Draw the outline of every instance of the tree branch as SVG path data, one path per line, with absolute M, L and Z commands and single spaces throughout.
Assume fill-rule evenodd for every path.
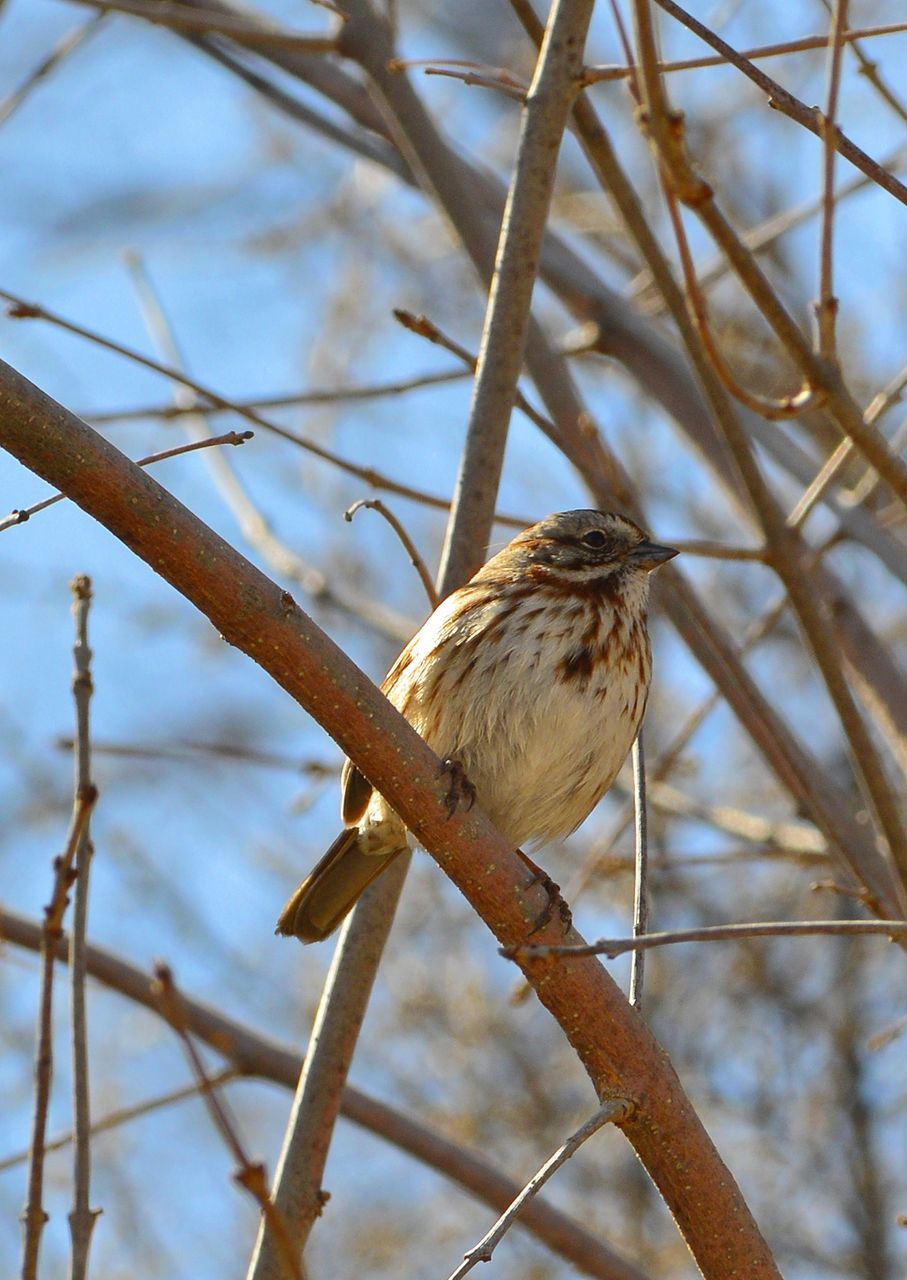
M 85 989 L 86 964 L 85 951 L 90 868 L 94 851 L 87 822 L 75 851 L 75 871 L 76 875 L 70 957 L 73 1081 L 74 1150 L 73 1155 L 73 1204 L 69 1219 L 72 1247 L 70 1280 L 83 1280 L 87 1273 L 89 1251 L 93 1229 L 100 1210 L 90 1208 L 91 1133 Z M 75 622 L 74 667 L 72 686 L 76 715 L 76 736 L 74 762 L 76 796 L 97 794 L 91 776 L 90 706 L 93 689 L 90 648 L 88 642 L 88 617 L 92 596 L 90 578 L 78 575 L 71 584 Z
M 543 945 L 501 949 L 501 953 L 512 959 L 523 959 L 534 955 L 539 958 L 589 956 L 601 955 L 613 959 L 627 952 L 638 953 L 663 946 L 694 942 L 737 941 L 749 938 L 834 935 L 887 937 L 891 940 L 907 937 L 907 921 L 825 920 L 824 921 L 764 922 L 711 926 L 651 934 L 619 939 L 603 939 L 576 948 L 571 945 Z
M 524 943 L 545 902 L 545 892 L 477 808 L 448 818 L 440 762 L 410 726 L 291 599 L 112 446 L 8 366 L 0 362 L 0 444 L 94 516 L 201 610 L 228 642 L 242 649 L 325 727 L 474 906 L 503 946 Z M 660 1047 L 603 968 L 592 959 L 557 965 L 527 961 L 525 974 L 570 1041 L 602 1101 L 625 1096 L 635 1109 L 622 1127 L 665 1199 L 707 1280 L 777 1280 L 778 1271 L 734 1180 L 719 1157 Z M 561 942 L 559 924 L 551 923 L 539 941 Z M 712 1206 L 707 1223 L 700 1209 L 706 1200 Z

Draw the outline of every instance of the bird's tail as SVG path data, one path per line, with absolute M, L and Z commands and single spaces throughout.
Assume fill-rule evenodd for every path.
M 309 876 L 302 882 L 289 900 L 278 920 L 276 933 L 288 936 L 295 936 L 305 943 L 323 940 L 335 930 L 365 890 L 406 847 L 405 843 L 386 853 L 363 854 L 358 843 L 359 830 L 354 827 L 342 831 Z

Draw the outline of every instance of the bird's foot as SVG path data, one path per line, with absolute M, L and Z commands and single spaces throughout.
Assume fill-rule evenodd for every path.
M 445 759 L 442 763 L 441 774 L 448 779 L 448 787 L 445 797 L 448 818 L 452 817 L 459 807 L 464 804 L 468 812 L 476 802 L 476 788 L 467 776 L 462 764 L 454 759 Z
M 556 910 L 566 935 L 572 927 L 572 912 L 566 901 L 561 895 L 559 886 L 553 881 L 549 875 L 521 850 L 517 849 L 517 854 L 533 875 L 532 884 L 540 884 L 547 896 L 548 900 L 530 932 L 530 937 L 544 929 L 552 920 Z

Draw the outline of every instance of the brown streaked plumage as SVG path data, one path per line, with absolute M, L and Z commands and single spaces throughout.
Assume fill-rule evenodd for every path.
M 639 527 L 623 516 L 590 510 L 555 514 L 524 531 L 438 607 L 401 653 L 380 687 L 441 758 L 454 762 L 474 787 L 478 804 L 514 846 L 562 837 L 576 828 L 612 784 L 635 738 L 644 713 L 651 675 L 651 655 L 646 624 L 649 573 L 677 553 L 650 541 Z M 342 772 L 342 817 L 346 828 L 284 907 L 276 930 L 310 943 L 330 935 L 370 883 L 408 846 L 403 822 L 348 760 Z

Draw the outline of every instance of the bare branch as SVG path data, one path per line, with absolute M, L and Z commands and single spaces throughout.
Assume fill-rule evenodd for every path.
M 132 1121 L 197 1096 L 200 1085 L 193 1083 L 154 1096 L 126 1107 L 117 1108 L 91 1123 L 88 1135 L 93 1138 L 101 1134 L 112 1131 Z M 45 1142 L 45 1153 L 63 1150 L 75 1142 L 75 1130 L 71 1130 Z M 26 1163 L 28 1159 L 28 1150 L 23 1150 L 6 1157 L 0 1158 L 0 1174 Z M 216 1086 L 234 1081 L 242 1076 L 234 1066 L 228 1066 L 210 1077 L 211 1084 Z
M 634 788 L 635 831 L 635 857 L 633 933 L 637 937 L 647 933 L 649 916 L 648 885 L 648 834 L 647 825 L 645 760 L 642 731 L 641 729 L 634 744 L 632 757 Z M 644 951 L 638 951 L 633 953 L 630 978 L 629 1001 L 634 1008 L 641 1009 L 642 1004 L 644 977 Z
M 423 559 L 400 521 L 380 499 L 362 499 L 351 505 L 344 514 L 345 521 L 351 522 L 357 511 L 364 508 L 377 511 L 393 528 L 418 574 L 432 609 L 436 608 L 439 602 L 439 597 Z
M 162 1015 L 177 1034 L 183 1045 L 200 1093 L 205 1101 L 211 1120 L 238 1166 L 233 1178 L 256 1201 L 274 1239 L 284 1275 L 291 1280 L 303 1280 L 303 1274 L 289 1225 L 269 1196 L 265 1170 L 261 1163 L 253 1163 L 245 1153 L 237 1128 L 204 1065 L 190 1034 L 186 1012 L 169 967 L 160 963 L 156 965 L 151 992 Z
M 86 968 L 86 932 L 90 869 L 94 851 L 87 821 L 75 850 L 75 884 L 73 922 L 70 940 L 71 1017 L 72 1025 L 74 1145 L 73 1204 L 69 1217 L 72 1246 L 70 1280 L 84 1280 L 87 1274 L 89 1250 L 95 1222 L 101 1211 L 90 1207 L 91 1135 L 87 1024 L 85 990 Z M 88 616 L 92 597 L 91 580 L 85 576 L 77 576 L 71 584 L 75 622 L 74 667 L 72 686 L 76 716 L 76 744 L 74 756 L 75 795 L 97 794 L 91 775 L 90 705 L 93 690 L 90 650 L 88 640 Z
M 750 61 L 828 48 L 828 35 L 818 34 L 739 51 L 738 57 Z M 666 74 L 688 70 L 727 66 L 731 60 L 725 54 L 658 63 L 659 73 Z M 589 66 L 585 69 L 584 84 L 589 85 L 628 78 L 633 73 L 630 67 L 618 65 Z M 845 31 L 842 36 L 843 43 L 850 45 L 861 39 L 903 33 L 907 28 L 907 23 L 893 23 Z
M 495 1249 L 527 1204 L 541 1189 L 545 1184 L 575 1153 L 583 1143 L 607 1123 L 620 1122 L 629 1112 L 630 1104 L 621 1098 L 608 1102 L 570 1137 L 558 1149 L 530 1180 L 513 1202 L 485 1236 L 465 1255 L 463 1264 L 452 1273 L 449 1280 L 462 1280 L 474 1267 L 477 1263 L 490 1261 Z
M 292 755 L 264 751 L 232 742 L 202 741 L 182 738 L 175 742 L 153 743 L 119 743 L 97 740 L 93 742 L 93 754 L 106 754 L 130 758 L 182 761 L 203 755 L 223 760 L 254 764 L 266 768 L 282 770 L 318 779 L 338 777 L 340 767 L 317 759 L 301 760 Z M 71 751 L 74 746 L 74 739 L 60 736 L 53 745 L 62 750 Z
M 511 186 L 504 209 L 480 348 L 466 445 L 455 492 L 455 509 L 467 527 L 490 531 L 509 421 L 517 390 L 529 328 L 531 302 L 555 177 L 557 154 L 579 84 L 586 34 L 594 5 L 593 0 L 554 1 L 536 67 L 526 99 Z M 444 555 L 445 569 L 455 582 L 467 579 L 477 566 L 473 559 L 459 560 L 449 539 Z
M 415 391 L 462 381 L 470 375 L 466 370 L 452 369 L 414 376 L 410 378 L 363 385 L 311 390 L 234 402 L 237 406 L 254 410 L 284 408 L 396 397 Z M 96 426 L 115 422 L 157 418 L 163 422 L 198 413 L 198 405 L 154 404 L 134 408 L 96 413 L 87 412 L 78 415 Z M 205 416 L 212 417 L 234 410 L 227 407 L 207 406 Z
M 266 27 L 237 20 L 230 15 L 214 11 L 204 12 L 173 0 L 72 0 L 72 2 L 89 5 L 104 14 L 114 12 L 135 16 L 154 25 L 160 25 L 175 31 L 226 36 L 236 43 L 256 48 L 280 48 L 312 54 L 330 53 L 336 50 L 336 38 L 331 36 L 316 36 L 286 31 L 271 23 Z
M 848 0 L 835 0 L 829 44 L 827 104 L 825 112 L 820 121 L 820 135 L 823 147 L 822 186 L 822 206 L 818 300 L 816 304 L 817 334 L 817 353 L 829 360 L 836 360 L 836 321 L 838 302 L 833 290 L 833 239 L 835 210 L 834 187 L 836 121 L 840 84 L 843 43 L 847 25 Z
M 45 910 L 41 934 L 41 984 L 35 1064 L 35 1100 L 30 1149 L 27 1198 L 22 1217 L 24 1234 L 23 1247 L 22 1280 L 37 1280 L 39 1251 L 43 1229 L 47 1219 L 42 1203 L 45 1139 L 53 1067 L 52 1021 L 54 960 L 56 947 L 62 935 L 62 920 L 68 901 L 68 892 L 74 876 L 73 866 L 77 849 L 84 838 L 97 796 L 95 789 L 77 789 L 67 840 L 63 853 L 54 861 L 54 881 L 51 899 Z
M 211 437 L 148 455 L 135 461 L 137 466 L 144 467 L 184 454 L 213 446 L 228 445 L 236 446 L 244 443 L 255 436 L 251 429 L 240 433 L 232 431 L 217 437 Z M 0 532 L 26 522 L 33 516 L 59 502 L 66 500 L 65 493 L 58 493 L 27 508 L 14 510 L 0 521 Z
M 663 946 L 691 942 L 732 941 L 757 937 L 782 937 L 823 935 L 878 936 L 887 937 L 890 941 L 907 937 L 907 921 L 827 920 L 792 922 L 766 922 L 712 926 L 652 934 L 639 937 L 619 939 L 602 939 L 594 943 L 575 947 L 568 945 L 548 945 L 501 948 L 500 953 L 511 959 L 523 960 L 533 956 L 540 958 L 593 956 L 600 955 L 613 959 L 627 952 L 637 952 Z

